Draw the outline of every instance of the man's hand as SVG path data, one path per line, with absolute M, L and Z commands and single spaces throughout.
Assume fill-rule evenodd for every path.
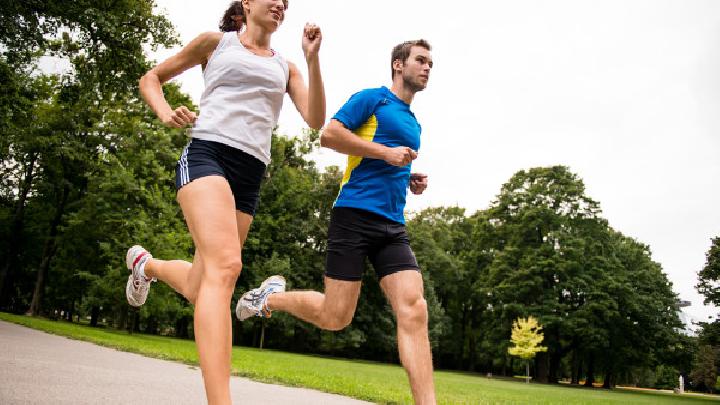
M 182 128 L 188 125 L 192 125 L 197 118 L 196 112 L 190 111 L 186 106 L 181 106 L 172 111 L 170 111 L 162 116 L 161 119 L 164 125 L 174 128 Z
M 413 194 L 418 195 L 422 194 L 427 187 L 428 183 L 428 177 L 426 174 L 418 173 L 411 173 L 410 178 L 409 186 L 410 190 Z
M 417 153 L 412 149 L 408 147 L 402 146 L 398 146 L 400 147 L 388 148 L 385 154 L 384 160 L 390 165 L 402 167 L 407 165 L 415 159 L 417 158 Z

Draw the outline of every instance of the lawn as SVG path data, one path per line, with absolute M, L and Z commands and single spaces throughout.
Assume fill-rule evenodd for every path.
M 306 387 L 349 396 L 374 402 L 391 404 L 412 402 L 405 372 L 400 366 L 371 362 L 295 354 L 283 352 L 242 347 L 233 347 L 233 374 L 249 377 L 254 380 Z M 486 378 L 475 374 L 441 371 L 436 371 L 435 378 L 438 402 L 442 404 L 644 404 L 650 405 L 707 403 L 720 400 L 720 397 L 679 395 L 656 392 L 640 392 L 617 389 L 613 391 L 553 385 L 534 384 Z M 12 322 L 51 333 L 153 357 L 179 361 L 197 366 L 198 362 L 194 341 L 139 334 L 130 335 L 125 332 L 63 322 L 0 313 L 0 320 Z

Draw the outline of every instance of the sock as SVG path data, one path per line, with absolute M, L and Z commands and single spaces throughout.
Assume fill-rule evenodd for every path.
M 147 281 L 155 281 L 155 278 L 150 278 L 146 276 L 145 271 L 145 266 L 148 260 L 152 258 L 152 256 L 148 251 L 141 259 L 141 261 L 138 266 L 138 274 L 142 277 Z

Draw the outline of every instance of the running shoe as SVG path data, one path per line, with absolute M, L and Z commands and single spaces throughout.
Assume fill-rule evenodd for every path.
M 126 286 L 126 296 L 129 304 L 136 307 L 142 306 L 145 302 L 147 298 L 151 282 L 156 281 L 156 278 L 147 279 L 144 275 L 144 267 L 147 262 L 152 256 L 147 250 L 138 245 L 134 245 L 128 250 L 126 256 L 126 264 L 131 273 Z
M 239 320 L 243 321 L 248 318 L 254 316 L 269 318 L 271 317 L 271 312 L 267 307 L 267 299 L 269 295 L 285 291 L 286 282 L 283 276 L 275 275 L 268 278 L 258 287 L 247 292 L 238 300 L 236 308 L 236 315 Z

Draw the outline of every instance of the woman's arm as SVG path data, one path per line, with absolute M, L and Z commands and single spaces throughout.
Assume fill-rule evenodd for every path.
M 319 58 L 319 50 L 322 39 L 322 35 L 319 27 L 311 24 L 306 24 L 303 34 L 302 45 L 308 67 L 309 81 L 309 87 L 306 87 L 302 76 L 298 68 L 292 63 L 288 62 L 289 69 L 288 92 L 292 101 L 305 121 L 311 128 L 319 129 L 324 125 L 326 111 L 324 87 L 321 74 Z
M 165 125 L 170 127 L 181 128 L 193 123 L 197 115 L 184 106 L 180 106 L 173 110 L 166 100 L 162 91 L 162 84 L 185 71 L 197 65 L 204 65 L 207 61 L 208 57 L 217 46 L 223 34 L 216 32 L 208 32 L 200 35 L 192 41 L 178 53 L 148 71 L 140 80 L 140 92 L 147 103 Z

